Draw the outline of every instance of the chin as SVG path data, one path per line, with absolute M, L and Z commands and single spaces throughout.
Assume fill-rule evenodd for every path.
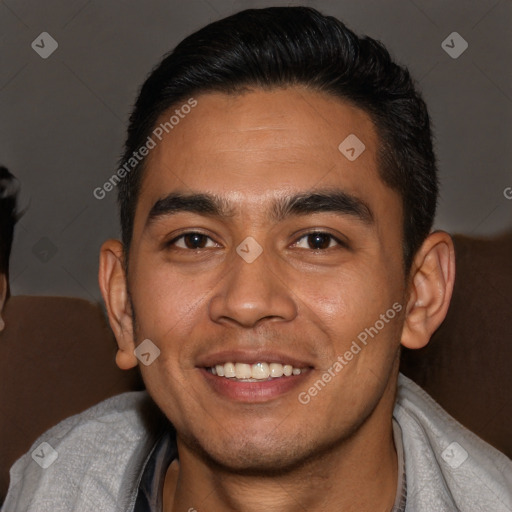
M 304 435 L 293 435 L 276 437 L 269 441 L 269 435 L 265 437 L 250 438 L 246 436 L 237 439 L 233 436 L 221 441 L 217 438 L 213 440 L 201 440 L 189 438 L 185 441 L 189 448 L 201 457 L 205 463 L 213 469 L 235 474 L 251 476 L 267 476 L 285 474 L 302 466 L 312 459 L 321 451 L 321 447 L 304 438 Z

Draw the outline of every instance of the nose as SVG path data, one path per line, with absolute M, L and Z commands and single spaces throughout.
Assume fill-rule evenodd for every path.
M 226 322 L 234 323 L 244 327 L 254 327 L 265 319 L 275 321 L 290 321 L 296 317 L 298 309 L 292 290 L 286 284 L 276 268 L 271 268 L 269 259 L 264 251 L 257 259 L 249 263 L 237 254 L 234 257 L 233 265 L 221 281 L 209 304 L 209 313 L 212 320 L 219 323 Z

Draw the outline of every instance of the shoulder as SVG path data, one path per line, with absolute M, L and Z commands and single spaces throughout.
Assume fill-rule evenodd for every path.
M 512 460 L 467 429 L 451 416 L 421 388 L 401 373 L 398 380 L 397 396 L 394 414 L 402 430 L 408 492 L 408 508 L 411 501 L 412 510 L 459 510 L 463 512 L 476 512 L 492 510 L 496 512 L 507 512 L 512 509 Z
M 10 471 L 10 484 L 3 510 L 11 512 L 23 511 L 34 512 L 74 510 L 118 510 L 118 502 L 129 498 L 130 491 L 137 479 L 139 470 L 165 419 L 146 391 L 124 393 L 110 398 L 76 415 L 69 417 L 47 431 L 35 441 L 28 452 L 15 462 Z

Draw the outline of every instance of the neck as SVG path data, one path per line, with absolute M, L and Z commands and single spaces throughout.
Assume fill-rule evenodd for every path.
M 211 512 L 257 512 L 264 510 L 271 512 L 292 512 L 301 507 L 311 512 L 388 512 L 392 510 L 396 495 L 398 464 L 394 443 L 391 415 L 394 402 L 394 390 L 385 396 L 373 412 L 354 434 L 339 444 L 294 469 L 282 474 L 269 476 L 242 475 L 209 463 L 188 447 L 178 438 L 179 464 L 169 468 L 166 476 L 164 492 L 164 512 L 186 512 L 207 510 Z

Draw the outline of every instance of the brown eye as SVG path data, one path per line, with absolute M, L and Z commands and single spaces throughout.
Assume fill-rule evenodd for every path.
M 177 237 L 171 241 L 167 245 L 168 247 L 175 246 L 184 249 L 194 250 L 206 248 L 208 242 L 211 238 L 201 233 L 197 232 L 188 232 L 190 233 L 185 233 Z
M 296 244 L 299 247 L 312 250 L 324 250 L 336 246 L 336 245 L 345 247 L 346 245 L 337 238 L 329 233 L 325 232 L 313 232 L 302 236 Z

